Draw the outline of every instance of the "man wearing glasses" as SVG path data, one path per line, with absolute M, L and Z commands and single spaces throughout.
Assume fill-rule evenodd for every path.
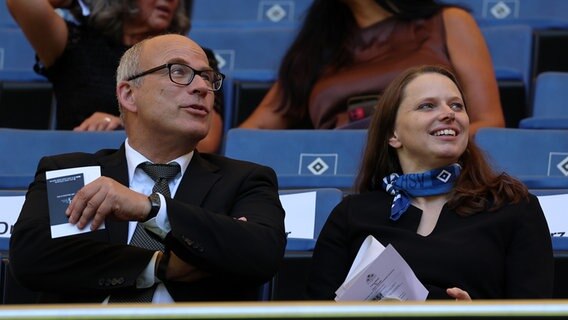
M 10 264 L 13 274 L 20 283 L 33 290 L 42 292 L 42 302 L 143 302 L 164 303 L 180 301 L 250 300 L 258 298 L 258 287 L 274 275 L 283 256 L 285 246 L 284 213 L 278 197 L 276 177 L 272 169 L 211 154 L 201 154 L 194 148 L 208 133 L 214 98 L 213 92 L 221 88 L 224 76 L 210 68 L 206 55 L 196 43 L 181 35 L 163 35 L 143 41 L 129 49 L 121 59 L 117 72 L 117 95 L 127 136 L 125 143 L 117 150 L 102 150 L 94 154 L 70 154 L 43 158 L 11 238 Z M 76 193 L 64 214 L 73 226 L 94 231 L 54 238 L 50 231 L 46 171 L 99 165 L 102 176 L 87 184 Z

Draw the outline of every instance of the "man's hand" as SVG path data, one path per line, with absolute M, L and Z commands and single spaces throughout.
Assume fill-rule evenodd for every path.
M 456 301 L 461 300 L 471 301 L 472 300 L 468 293 L 468 292 L 456 287 L 452 287 L 454 288 L 448 288 L 446 291 L 447 294 L 451 297 L 456 299 Z
M 109 131 L 117 129 L 122 127 L 122 122 L 120 118 L 113 115 L 101 112 L 96 112 L 85 120 L 78 126 L 73 129 L 75 131 Z
M 79 190 L 75 195 L 66 211 L 70 224 L 77 224 L 78 228 L 82 229 L 91 221 L 91 230 L 96 230 L 104 221 L 107 216 L 112 216 L 118 220 L 128 221 L 129 220 L 135 220 L 139 221 L 144 219 L 150 211 L 150 203 L 146 196 L 136 192 L 108 177 L 99 177 Z

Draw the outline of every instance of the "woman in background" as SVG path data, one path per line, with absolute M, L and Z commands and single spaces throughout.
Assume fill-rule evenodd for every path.
M 116 85 L 115 76 L 120 57 L 129 47 L 146 38 L 165 33 L 187 34 L 190 24 L 187 11 L 182 0 L 7 0 L 8 8 L 36 52 L 39 60 L 34 68 L 38 73 L 46 76 L 53 85 L 57 106 L 57 129 L 82 131 L 109 130 L 122 128 L 115 91 Z M 215 111 L 213 115 L 211 129 L 207 137 L 199 143 L 198 150 L 202 152 L 218 152 L 222 136 L 222 92 L 216 92 Z M 57 8 L 70 9 L 76 21 L 66 21 L 56 12 Z M 218 71 L 217 63 L 211 50 L 206 50 L 211 67 Z
M 277 81 L 250 117 L 240 125 L 245 128 L 277 129 L 290 128 L 307 128 L 325 129 L 356 126 L 358 121 L 369 116 L 376 102 L 376 98 L 396 76 L 409 67 L 426 64 L 442 65 L 454 71 L 464 88 L 464 94 L 470 108 L 471 135 L 480 127 L 504 127 L 504 121 L 497 84 L 489 52 L 479 28 L 471 15 L 461 8 L 440 4 L 432 0 L 315 0 L 309 9 L 301 30 L 282 61 Z M 364 98 L 372 96 L 366 107 L 348 106 L 350 99 Z

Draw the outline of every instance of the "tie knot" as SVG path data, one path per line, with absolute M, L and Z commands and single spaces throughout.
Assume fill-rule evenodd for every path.
M 166 164 L 153 164 L 149 162 L 145 162 L 140 165 L 141 169 L 149 175 L 153 180 L 157 182 L 162 179 L 170 180 L 176 176 L 181 170 L 180 166 L 177 162 L 173 162 Z

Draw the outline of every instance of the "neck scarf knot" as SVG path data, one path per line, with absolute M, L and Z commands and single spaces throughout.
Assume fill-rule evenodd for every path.
M 411 197 L 428 196 L 439 195 L 449 193 L 452 189 L 461 171 L 461 166 L 455 163 L 446 167 L 435 169 L 420 173 L 415 173 L 400 175 L 394 172 L 383 178 L 383 186 L 388 193 L 394 196 L 393 202 L 391 208 L 391 212 L 390 219 L 394 221 L 398 220 L 403 213 L 408 209 Z

